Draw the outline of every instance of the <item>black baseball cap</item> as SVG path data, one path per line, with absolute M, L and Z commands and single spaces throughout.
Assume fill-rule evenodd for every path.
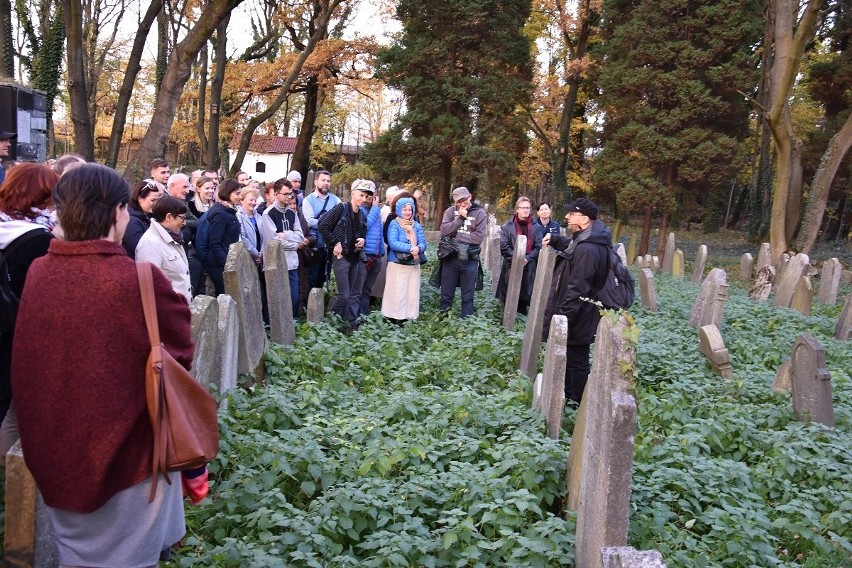
M 17 134 L 15 133 L 6 131 L 2 129 L 0 129 L 0 140 L 7 140 L 17 136 Z
M 567 206 L 567 212 L 578 212 L 588 217 L 593 220 L 597 219 L 598 213 L 598 208 L 596 204 L 590 200 L 585 198 L 579 198 Z

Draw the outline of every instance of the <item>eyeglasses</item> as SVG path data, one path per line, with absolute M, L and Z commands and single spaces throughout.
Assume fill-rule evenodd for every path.
M 188 218 L 187 217 L 185 214 L 179 214 L 175 216 L 178 218 L 179 218 L 184 221 Z
M 293 194 L 292 192 L 286 193 L 280 191 L 279 190 L 278 195 L 286 196 L 284 197 L 289 197 L 293 196 Z

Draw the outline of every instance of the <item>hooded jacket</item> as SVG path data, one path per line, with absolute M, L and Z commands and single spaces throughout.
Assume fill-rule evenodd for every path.
M 422 252 L 425 252 L 427 245 L 423 229 L 419 222 L 413 217 L 413 227 L 417 242 L 415 243 L 410 243 L 405 231 L 396 219 L 402 217 L 402 210 L 405 204 L 411 205 L 416 212 L 416 207 L 412 198 L 400 198 L 396 204 L 396 217 L 388 224 L 388 243 L 389 247 L 388 262 L 397 262 L 397 253 L 408 253 L 412 245 L 417 244 Z
M 567 344 L 590 344 L 594 342 L 597 326 L 600 319 L 600 310 L 598 306 L 581 298 L 592 298 L 597 285 L 603 282 L 607 269 L 608 248 L 611 244 L 611 232 L 601 221 L 596 219 L 587 230 L 576 233 L 572 237 L 556 236 L 551 238 L 550 245 L 557 251 L 557 255 L 550 295 L 545 312 L 542 338 L 546 341 L 549 333 L 549 325 L 553 315 L 566 315 L 568 326 L 568 337 Z
M 131 259 L 135 259 L 135 253 L 139 240 L 149 228 L 151 217 L 140 209 L 128 205 L 129 221 L 122 239 L 122 244 L 127 254 Z

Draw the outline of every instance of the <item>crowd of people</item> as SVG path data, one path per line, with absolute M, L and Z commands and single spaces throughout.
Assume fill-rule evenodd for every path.
M 263 286 L 263 253 L 269 243 L 280 240 L 288 266 L 293 314 L 304 314 L 309 289 L 322 287 L 334 276 L 336 294 L 330 306 L 344 332 L 354 332 L 381 298 L 381 316 L 396 326 L 419 317 L 422 267 L 428 260 L 421 195 L 392 186 L 381 200 L 374 181 L 355 179 L 346 202 L 331 192 L 331 173 L 316 171 L 310 193 L 303 194 L 299 171 L 262 185 L 243 172 L 223 180 L 215 169 L 173 174 L 163 158 L 151 162 L 149 177 L 130 187 L 116 171 L 69 154 L 48 164 L 18 163 L 0 181 L 0 242 L 11 291 L 20 300 L 15 325 L 0 331 L 0 450 L 4 455 L 20 436 L 26 461 L 44 498 L 55 533 L 62 566 L 154 566 L 184 534 L 183 494 L 198 504 L 208 492 L 206 467 L 171 475 L 168 483 L 159 483 L 151 501 L 153 444 L 144 380 L 150 348 L 134 261 L 152 263 L 162 347 L 188 369 L 193 355 L 189 305 L 196 294 L 224 294 L 223 275 L 230 245 L 242 241 L 255 263 Z M 518 310 L 527 311 L 541 247 L 551 245 L 559 254 L 546 315 L 563 314 L 570 320 L 565 394 L 578 403 L 589 373 L 589 347 L 600 315 L 580 297 L 591 294 L 607 267 L 602 247 L 576 246 L 584 242 L 609 246 L 610 236 L 593 203 L 582 198 L 568 206 L 569 237 L 562 235 L 547 203 L 538 204 L 534 218 L 530 198 L 517 199 L 513 216 L 500 228 L 500 250 L 503 260 L 496 297 L 505 302 L 509 273 L 520 234 L 525 236 L 524 271 Z M 466 187 L 452 190 L 452 204 L 442 213 L 437 262 L 441 312 L 449 312 L 460 288 L 462 319 L 474 314 L 474 293 L 482 284 L 480 252 L 487 231 L 487 214 Z M 0 130 L 0 153 L 9 138 Z M 266 294 L 262 293 L 264 318 L 268 321 Z

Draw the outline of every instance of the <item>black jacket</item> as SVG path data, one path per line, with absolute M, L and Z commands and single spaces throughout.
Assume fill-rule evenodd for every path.
M 366 219 L 360 208 L 356 212 L 352 212 L 350 202 L 342 202 L 336 205 L 321 218 L 318 225 L 318 230 L 325 239 L 328 250 L 332 251 L 338 242 L 342 244 L 343 256 L 351 255 L 359 252 L 355 247 L 355 240 L 362 238 L 366 239 Z
M 551 238 L 550 244 L 558 253 L 554 269 L 553 282 L 545 314 L 542 337 L 545 342 L 548 337 L 550 321 L 554 314 L 566 316 L 568 325 L 568 344 L 590 344 L 594 342 L 600 315 L 598 306 L 579 298 L 583 297 L 592 298 L 596 289 L 603 283 L 607 269 L 608 249 L 611 245 L 611 231 L 599 220 L 594 220 L 587 235 L 581 232 L 571 237 L 555 236 Z M 572 244 L 575 238 L 581 239 Z
M 503 259 L 498 284 L 495 295 L 500 301 L 505 302 L 508 286 L 509 273 L 517 239 L 513 219 L 511 219 L 501 226 L 500 241 L 500 248 Z M 524 256 L 528 262 L 524 268 L 519 297 L 520 304 L 529 303 L 535 278 L 537 261 L 541 249 L 544 232 L 542 225 L 532 223 L 532 230 L 533 243 L 530 252 Z
M 224 267 L 230 245 L 240 240 L 240 224 L 236 216 L 236 210 L 231 207 L 226 207 L 220 203 L 216 203 L 207 211 L 207 219 L 210 224 L 208 240 L 208 269 L 217 269 L 221 271 Z
M 150 216 L 141 210 L 128 204 L 128 210 L 130 218 L 122 239 L 122 245 L 130 258 L 135 259 L 135 253 L 136 247 L 143 234 L 146 232 L 150 225 Z

